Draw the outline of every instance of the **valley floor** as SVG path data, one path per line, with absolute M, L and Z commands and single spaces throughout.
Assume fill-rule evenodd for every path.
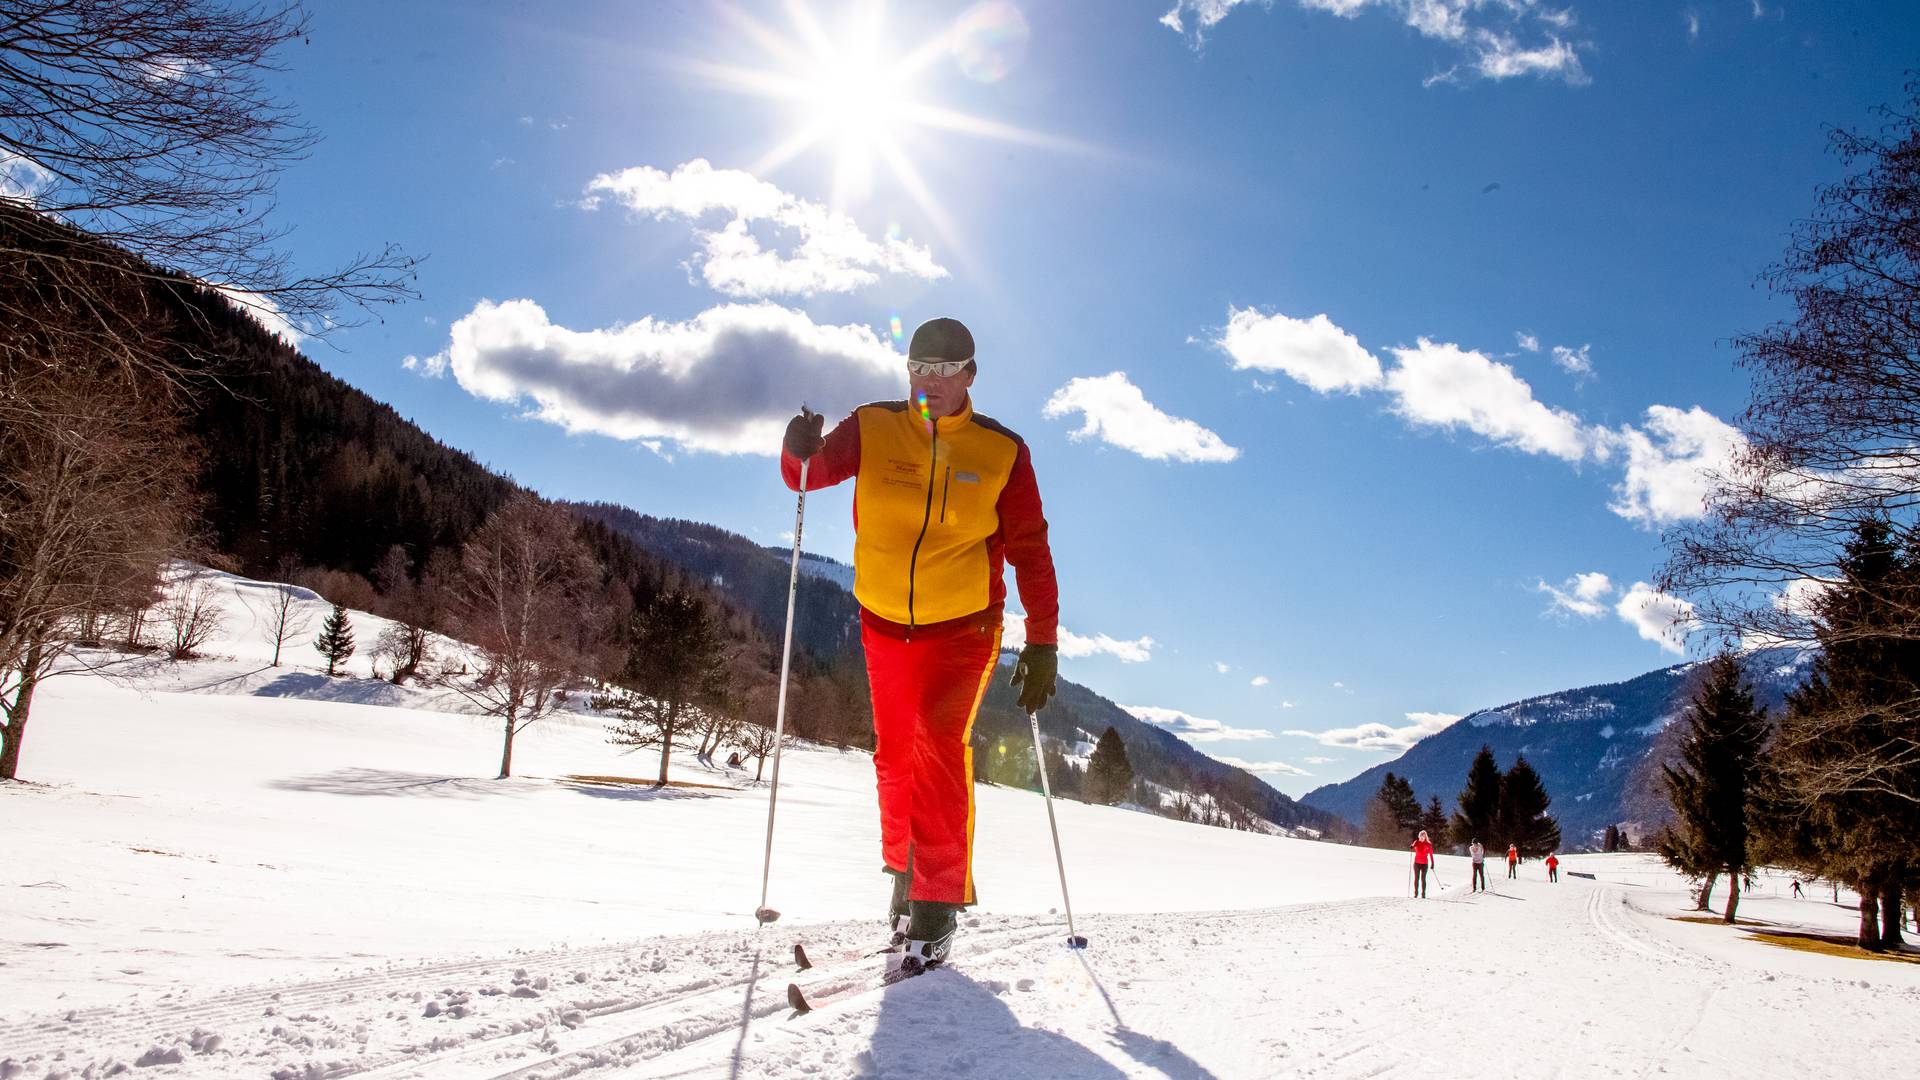
M 947 969 L 882 990 L 871 958 L 886 887 L 877 865 L 870 758 L 800 747 L 784 763 L 773 899 L 784 919 L 754 928 L 767 791 L 740 771 L 679 761 L 674 774 L 714 788 L 599 786 L 570 776 L 652 776 L 657 759 L 617 754 L 591 716 L 543 720 L 518 742 L 519 777 L 497 781 L 498 729 L 431 694 L 268 667 L 236 646 L 232 658 L 150 668 L 117 680 L 71 675 L 46 684 L 25 752 L 27 783 L 0 786 L 0 1079 L 110 1076 L 120 1065 L 148 1077 L 1069 1077 L 1838 1075 L 1880 1070 L 1911 1055 L 1920 955 L 1881 962 L 1778 948 L 1753 936 L 1765 928 L 1849 933 L 1855 914 L 1825 891 L 1789 900 L 1784 877 L 1768 875 L 1741 907 L 1742 928 L 1684 922 L 1685 885 L 1645 856 L 1572 856 L 1555 885 L 1532 863 L 1488 893 L 1467 893 L 1465 860 L 1444 859 L 1433 899 L 1405 898 L 1406 855 L 1188 826 L 1125 810 L 1062 804 L 1060 825 L 1086 952 L 1067 951 L 1043 809 L 1032 793 L 980 788 L 976 862 L 982 891 Z M 802 940 L 819 967 L 801 977 L 820 1009 L 794 1017 L 784 1001 L 792 943 Z

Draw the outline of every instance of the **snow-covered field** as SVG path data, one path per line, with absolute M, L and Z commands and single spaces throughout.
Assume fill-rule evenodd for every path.
M 1732 928 L 1680 922 L 1685 884 L 1642 856 L 1574 856 L 1556 886 L 1533 864 L 1489 894 L 1468 895 L 1464 860 L 1444 860 L 1433 900 L 1405 899 L 1407 856 L 1179 824 L 1127 810 L 1058 805 L 1085 954 L 1067 952 L 1044 810 L 1036 794 L 979 788 L 976 867 L 981 893 L 948 969 L 882 991 L 866 977 L 888 884 L 879 872 L 870 760 L 862 754 L 798 747 L 784 759 L 772 896 L 782 921 L 755 928 L 767 793 L 745 773 L 676 757 L 675 778 L 714 787 L 607 786 L 567 779 L 575 775 L 652 776 L 654 757 L 616 752 L 592 716 L 545 719 L 516 741 L 516 778 L 498 781 L 498 723 L 465 713 L 458 698 L 371 681 L 322 677 L 304 641 L 274 670 L 239 598 L 258 586 L 221 577 L 230 619 L 210 659 L 51 680 L 36 705 L 19 784 L 0 787 L 0 1079 L 108 1075 L 276 1077 L 419 1076 L 912 1076 L 1095 1077 L 1691 1075 L 1877 1072 L 1912 1057 L 1920 964 L 1846 959 L 1775 948 Z M 1742 919 L 1846 934 L 1856 915 L 1825 892 L 1790 900 L 1783 877 L 1767 876 L 1741 907 Z M 819 967 L 803 976 L 821 1009 L 797 1018 L 784 1005 L 793 942 L 804 941 Z M 363 650 L 377 634 L 371 617 L 355 617 Z

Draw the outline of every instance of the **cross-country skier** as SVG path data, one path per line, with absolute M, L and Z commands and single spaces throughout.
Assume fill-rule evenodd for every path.
M 854 479 L 854 595 L 859 602 L 876 737 L 875 757 L 884 869 L 893 877 L 889 919 L 906 973 L 913 974 L 946 959 L 962 908 L 976 902 L 970 862 L 974 823 L 971 730 L 982 696 L 998 661 L 1005 594 L 1004 563 L 1012 563 L 1025 616 L 1026 641 L 1012 675 L 1023 711 L 1036 712 L 1056 692 L 1058 588 L 1029 448 L 1017 434 L 973 410 L 969 392 L 977 372 L 973 337 L 958 320 L 938 317 L 915 330 L 908 347 L 909 400 L 862 404 L 822 437 L 823 417 L 804 409 L 787 426 L 780 469 L 789 488 L 799 489 L 801 461 L 808 461 L 807 488 L 816 489 Z
M 1487 888 L 1484 863 L 1485 857 L 1485 848 L 1475 837 L 1468 848 L 1472 864 L 1472 891 L 1480 891 Z
M 1427 894 L 1427 877 L 1434 860 L 1434 849 L 1427 832 L 1422 830 L 1413 844 L 1414 876 L 1414 897 L 1425 898 Z
M 1550 853 L 1545 862 L 1549 877 L 1549 882 L 1557 882 L 1557 868 L 1560 863 L 1555 854 Z
M 1803 896 L 1803 892 L 1801 884 L 1796 878 L 1791 881 L 1791 891 L 1794 898 L 1800 900 Z
M 1519 859 L 1516 845 L 1510 843 L 1506 856 L 1509 879 L 1517 879 L 1517 866 Z

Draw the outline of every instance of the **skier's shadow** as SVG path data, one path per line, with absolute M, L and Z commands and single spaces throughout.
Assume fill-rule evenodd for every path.
M 1069 1036 L 1022 1025 L 1002 998 L 1021 992 L 997 982 L 980 983 L 951 968 L 896 985 L 884 993 L 870 1048 L 856 1060 L 854 1075 L 859 1080 L 892 1080 L 909 1077 L 975 1077 L 998 1080 L 1014 1075 L 1077 1080 L 1117 1080 L 1126 1074 Z M 1178 1080 L 1214 1080 L 1213 1075 L 1170 1044 L 1121 1028 L 1109 1036 L 1124 1052 Z

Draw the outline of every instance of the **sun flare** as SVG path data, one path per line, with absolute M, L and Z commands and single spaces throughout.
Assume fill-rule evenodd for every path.
M 869 1 L 851 6 L 846 23 L 829 32 L 805 0 L 785 0 L 787 26 L 777 30 L 729 4 L 719 8 L 736 37 L 762 54 L 752 64 L 687 60 L 685 65 L 714 86 L 774 101 L 792 114 L 792 129 L 753 164 L 751 172 L 765 177 L 805 154 L 822 151 L 833 154 L 833 206 L 844 209 L 872 196 L 878 166 L 907 193 L 949 243 L 956 238 L 915 162 L 915 138 L 936 130 L 1057 149 L 1084 149 L 1073 142 L 960 112 L 925 100 L 936 62 L 951 61 L 965 77 L 987 83 L 1006 77 L 1025 55 L 1028 30 L 1019 8 L 1006 0 L 986 0 L 941 30 L 905 45 L 887 39 L 884 3 Z

